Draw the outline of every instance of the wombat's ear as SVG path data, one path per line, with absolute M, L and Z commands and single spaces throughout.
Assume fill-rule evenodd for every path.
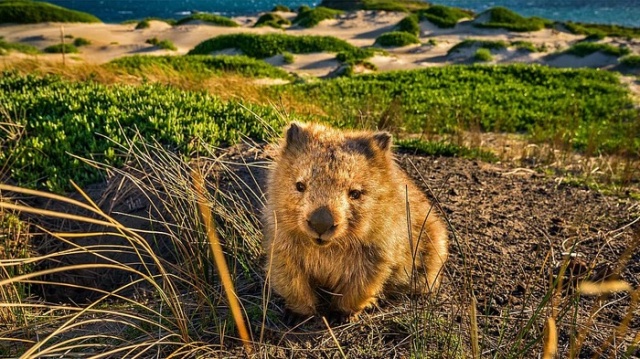
M 382 132 L 377 132 L 373 134 L 373 144 L 378 147 L 381 151 L 385 152 L 390 150 L 392 141 L 392 135 L 388 132 L 384 131 Z
M 302 124 L 296 122 L 292 122 L 289 126 L 286 132 L 285 138 L 286 138 L 285 148 L 290 149 L 300 149 L 305 146 L 308 141 L 308 134 L 306 130 Z

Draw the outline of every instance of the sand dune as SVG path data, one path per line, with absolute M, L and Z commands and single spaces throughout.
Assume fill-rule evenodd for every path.
M 179 55 L 184 54 L 201 42 L 218 35 L 243 32 L 248 32 L 261 34 L 282 32 L 293 35 L 323 35 L 334 36 L 361 47 L 372 46 L 376 38 L 385 32 L 394 30 L 395 25 L 407 14 L 388 12 L 358 11 L 343 15 L 336 19 L 323 21 L 318 26 L 311 28 L 292 27 L 285 30 L 274 29 L 269 27 L 252 28 L 258 17 L 243 16 L 233 19 L 243 26 L 234 28 L 217 26 L 201 22 L 193 22 L 178 26 L 171 26 L 163 22 L 153 21 L 148 29 L 135 30 L 135 24 L 71 24 L 47 23 L 31 25 L 10 25 L 0 26 L 0 35 L 7 41 L 28 44 L 42 49 L 61 42 L 61 28 L 65 34 L 90 40 L 91 44 L 80 48 L 80 53 L 69 56 L 70 60 L 101 64 L 119 57 L 137 54 L 154 55 Z M 420 38 L 423 44 L 396 48 L 387 48 L 388 55 L 372 57 L 369 61 L 381 71 L 437 66 L 455 63 L 473 63 L 474 48 L 458 51 L 454 54 L 447 54 L 451 48 L 465 39 L 512 42 L 517 41 L 527 41 L 538 47 L 546 47 L 545 52 L 528 52 L 510 47 L 506 50 L 494 51 L 491 63 L 537 63 L 560 67 L 576 67 L 611 68 L 619 64 L 616 57 L 597 53 L 581 58 L 571 55 L 563 55 L 557 53 L 585 37 L 557 29 L 546 29 L 534 32 L 518 33 L 500 29 L 486 29 L 474 27 L 472 21 L 464 20 L 453 29 L 441 29 L 427 21 L 422 21 Z M 296 55 L 294 64 L 286 64 L 279 58 L 267 59 L 270 63 L 298 73 L 313 76 L 325 76 L 336 70 L 340 65 L 331 54 Z M 177 51 L 163 50 L 144 42 L 153 37 L 161 40 L 168 39 L 176 45 Z M 615 39 L 606 39 L 602 41 L 628 45 L 635 54 L 640 53 L 640 42 Z M 62 59 L 60 54 L 36 55 L 39 59 L 56 61 Z M 12 52 L 5 60 L 34 56 Z M 292 19 L 296 13 L 281 13 L 284 17 Z

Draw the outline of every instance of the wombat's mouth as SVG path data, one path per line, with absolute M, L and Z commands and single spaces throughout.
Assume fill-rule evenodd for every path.
M 318 237 L 314 240 L 317 245 L 321 246 L 325 246 L 329 244 L 331 242 L 327 240 L 323 240 L 322 238 Z

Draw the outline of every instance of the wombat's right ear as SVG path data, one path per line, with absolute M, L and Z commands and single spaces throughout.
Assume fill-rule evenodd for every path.
M 309 138 L 305 128 L 302 124 L 296 122 L 292 122 L 287 129 L 285 139 L 286 137 L 285 149 L 300 149 L 304 147 L 308 141 Z

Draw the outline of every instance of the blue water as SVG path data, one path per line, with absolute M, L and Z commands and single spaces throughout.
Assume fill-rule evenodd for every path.
M 47 0 L 52 3 L 69 8 L 90 13 L 95 15 L 105 22 L 112 23 L 133 19 L 139 19 L 147 17 L 171 18 L 178 19 L 188 15 L 193 11 L 198 11 L 219 13 L 227 16 L 250 15 L 270 10 L 277 4 L 282 4 L 294 9 L 302 5 L 317 6 L 322 0 L 281 0 L 275 1 L 257 0 L 76 0 Z M 491 1 L 481 0 L 435 0 L 434 3 L 460 7 L 480 12 L 494 6 L 505 6 L 525 16 L 537 16 L 557 20 L 568 20 L 580 22 L 625 25 L 623 26 L 640 27 L 640 0 L 495 0 Z

